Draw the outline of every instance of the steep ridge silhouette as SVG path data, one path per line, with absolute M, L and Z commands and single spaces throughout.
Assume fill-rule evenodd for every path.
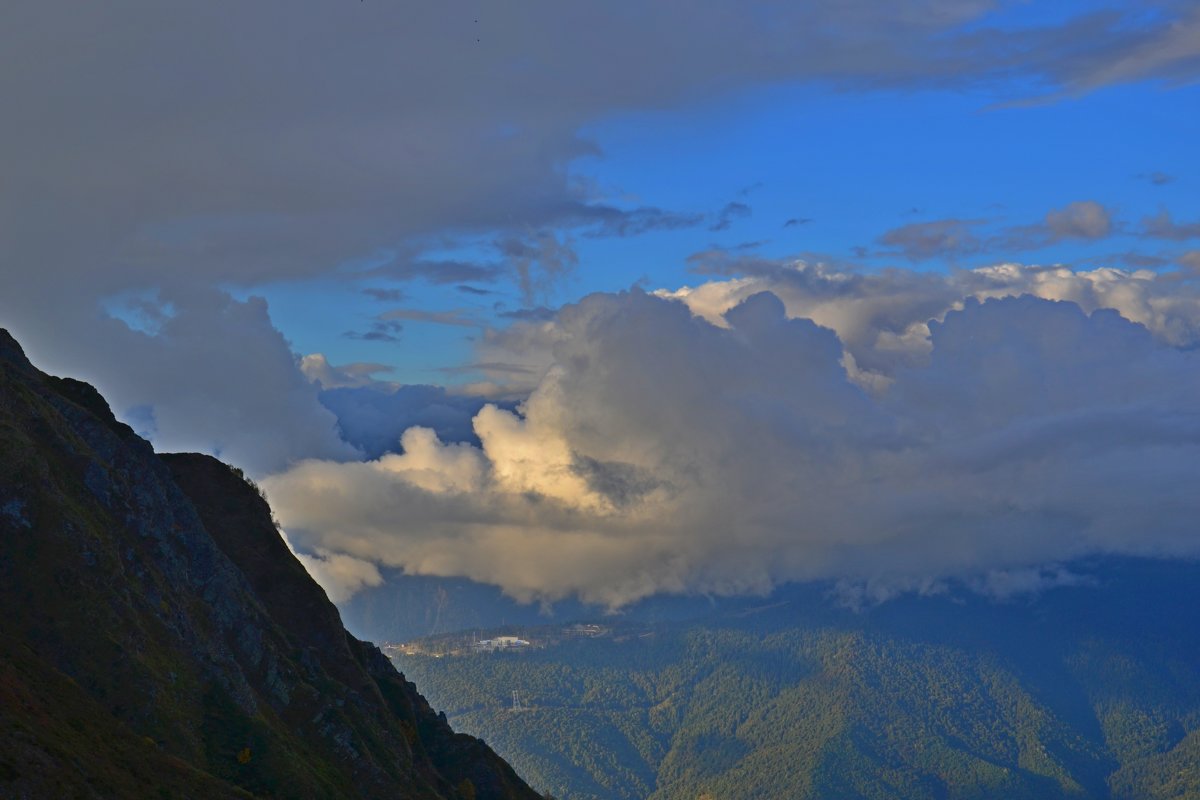
M 0 688 L 0 797 L 307 798 L 538 798 L 481 740 L 455 733 L 375 647 L 346 633 L 336 609 L 283 544 L 265 501 L 240 472 L 207 455 L 161 455 L 114 416 L 99 392 L 84 382 L 45 375 L 34 367 L 8 332 L 0 329 Z

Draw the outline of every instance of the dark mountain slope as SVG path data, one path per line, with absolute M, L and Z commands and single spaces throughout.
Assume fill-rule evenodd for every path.
M 281 542 L 264 500 L 237 472 L 206 456 L 184 455 L 161 459 L 127 427 L 116 421 L 98 393 L 82 382 L 45 376 L 30 365 L 12 338 L 0 330 L 0 715 L 0 797 L 74 797 L 533 798 L 537 796 L 479 740 L 453 733 L 374 647 L 351 638 L 342 628 L 337 612 Z

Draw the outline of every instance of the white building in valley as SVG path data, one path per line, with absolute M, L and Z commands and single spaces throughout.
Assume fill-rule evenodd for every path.
M 482 639 L 474 643 L 474 649 L 478 651 L 485 651 L 489 652 L 497 650 L 521 648 L 530 646 L 530 642 L 526 640 L 513 636 L 500 636 L 490 639 Z

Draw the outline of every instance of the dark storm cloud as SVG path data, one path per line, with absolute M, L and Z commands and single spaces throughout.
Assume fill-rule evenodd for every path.
M 162 3 L 155 0 L 113 0 L 109 2 L 9 3 L 0 12 L 0 85 L 5 124 L 0 127 L 0 314 L 45 368 L 89 377 L 128 406 L 151 407 L 162 439 L 195 448 L 217 439 L 283 437 L 258 452 L 287 460 L 305 441 L 324 454 L 337 443 L 328 415 L 313 400 L 263 307 L 254 305 L 255 322 L 227 337 L 219 328 L 244 305 L 212 287 L 246 287 L 313 277 L 386 278 L 454 284 L 514 281 L 527 300 L 577 267 L 569 235 L 599 225 L 617 235 L 685 223 L 675 212 L 613 212 L 570 176 L 571 161 L 600 152 L 578 132 L 617 111 L 662 109 L 767 82 L 820 81 L 846 89 L 990 85 L 1079 93 L 1107 84 L 1149 79 L 1178 83 L 1196 78 L 1197 11 L 1174 4 L 1081 16 L 1047 29 L 1017 30 L 990 25 L 987 0 L 935 0 L 766 3 L 662 2 L 469 4 L 236 2 Z M 170 299 L 173 315 L 158 322 L 161 332 L 131 330 L 99 309 L 116 294 L 156 290 Z M 435 258 L 424 249 L 439 236 L 497 241 L 498 264 Z M 274 421 L 225 414 L 250 399 L 276 408 Z M 266 359 L 230 380 L 223 367 L 229 351 Z M 383 253 L 406 254 L 372 270 L 346 268 Z M 163 383 L 182 369 L 191 370 L 186 395 Z M 186 321 L 211 330 L 184 343 L 176 334 Z
M 568 181 L 561 165 L 595 148 L 577 136 L 579 125 L 616 109 L 665 107 L 693 94 L 769 80 L 816 79 L 852 86 L 962 85 L 1014 74 L 1072 91 L 1149 77 L 1177 81 L 1195 78 L 1199 11 L 1084 15 L 1052 28 L 1027 30 L 988 27 L 985 16 L 994 4 L 980 0 L 919 0 L 895 4 L 798 2 L 751 13 L 744 3 L 718 0 L 699 9 L 671 2 L 593 7 L 527 2 L 507 8 L 373 4 L 208 3 L 198 6 L 117 0 L 103 4 L 23 4 L 4 11 L 0 87 L 8 105 L 0 148 L 7 156 L 5 216 L 16 223 L 5 247 L 11 256 L 39 258 L 46 269 L 76 274 L 82 257 L 116 271 L 115 282 L 153 282 L 179 271 L 242 284 L 311 274 L 426 232 L 550 224 L 589 203 Z

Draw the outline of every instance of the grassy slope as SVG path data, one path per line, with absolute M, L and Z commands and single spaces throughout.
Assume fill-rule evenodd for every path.
M 240 475 L 208 456 L 172 457 L 178 475 L 112 414 L 95 389 L 76 381 L 45 376 L 29 365 L 14 342 L 0 329 L 0 610 L 0 797 L 132 797 L 477 798 L 536 798 L 502 761 L 471 737 L 454 734 L 374 647 L 354 640 L 342 629 L 336 610 L 282 544 L 265 503 Z M 188 478 L 189 495 L 176 483 Z

